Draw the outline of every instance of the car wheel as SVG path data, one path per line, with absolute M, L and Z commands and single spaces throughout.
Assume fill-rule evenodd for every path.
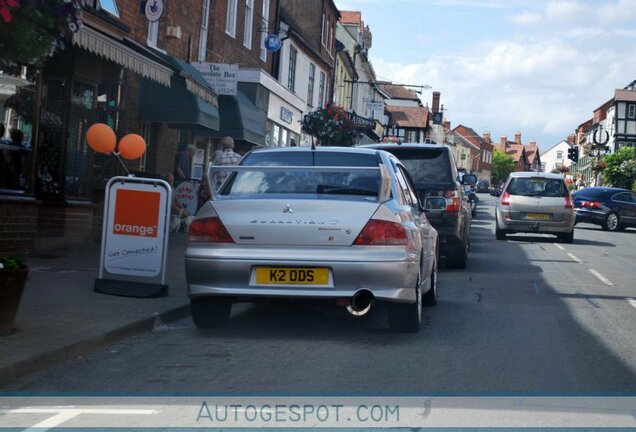
M 197 328 L 205 329 L 225 327 L 229 321 L 232 304 L 230 300 L 226 298 L 210 297 L 201 297 L 197 298 L 192 298 L 190 301 L 192 319 Z
M 619 217 L 616 213 L 612 212 L 607 215 L 603 225 L 603 229 L 610 231 L 615 231 L 619 230 Z
M 423 296 L 423 305 L 429 307 L 435 306 L 437 303 L 437 268 L 435 264 L 430 275 L 431 280 L 429 289 Z
M 422 310 L 423 300 L 420 287 L 419 277 L 415 289 L 415 296 L 416 300 L 413 304 L 393 303 L 389 303 L 389 322 L 391 330 L 402 332 L 417 332 L 421 329 L 422 323 Z
M 446 267 L 453 269 L 462 269 L 466 268 L 468 254 L 469 242 L 467 238 L 465 238 L 460 246 L 452 251 L 446 254 Z
M 571 232 L 562 234 L 558 234 L 560 235 L 558 236 L 561 241 L 565 243 L 573 243 L 574 237 L 574 228 Z
M 506 240 L 506 232 L 498 227 L 498 223 L 499 222 L 495 221 L 495 229 L 496 239 L 499 240 Z

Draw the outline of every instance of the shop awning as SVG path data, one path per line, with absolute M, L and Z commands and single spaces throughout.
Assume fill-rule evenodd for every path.
M 235 139 L 246 141 L 254 145 L 265 146 L 265 138 L 267 118 L 267 113 L 260 109 L 238 88 L 236 96 L 222 95 L 218 96 L 219 102 L 219 110 L 221 119 L 219 132 L 206 133 L 207 136 L 219 137 L 230 136 Z
M 141 106 L 143 122 L 167 122 L 170 128 L 187 129 L 197 129 L 217 131 L 220 125 L 219 110 L 216 106 L 205 101 L 187 90 L 184 80 L 173 79 L 171 89 L 150 81 L 144 80 L 142 87 L 142 101 Z
M 152 60 L 146 56 L 126 46 L 121 42 L 103 34 L 87 26 L 83 26 L 79 31 L 73 34 L 73 44 L 78 46 L 92 53 L 111 61 L 148 79 L 162 84 L 169 87 L 171 84 L 171 78 L 173 71 L 171 68 Z

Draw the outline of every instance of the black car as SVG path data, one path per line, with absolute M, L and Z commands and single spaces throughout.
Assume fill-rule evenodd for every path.
M 573 202 L 576 212 L 576 223 L 584 222 L 601 225 L 604 230 L 615 231 L 620 230 L 626 227 L 636 227 L 636 194 L 630 191 L 625 189 L 605 187 L 589 187 L 577 191 L 572 194 Z
M 418 191 L 419 200 L 425 206 L 427 217 L 431 224 L 438 231 L 440 240 L 440 254 L 446 257 L 446 266 L 450 268 L 465 268 L 470 242 L 471 210 L 470 204 L 462 185 L 466 184 L 475 185 L 476 177 L 471 174 L 466 174 L 460 178 L 453 154 L 449 147 L 441 145 L 423 144 L 374 144 L 362 146 L 384 150 L 394 154 L 405 165 L 411 176 Z

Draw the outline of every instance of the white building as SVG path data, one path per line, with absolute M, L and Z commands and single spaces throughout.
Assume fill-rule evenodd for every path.
M 568 157 L 568 151 L 571 147 L 575 147 L 572 136 L 567 140 L 563 140 L 545 152 L 541 156 L 541 160 L 543 164 L 543 171 L 549 173 L 558 170 L 561 166 L 570 167 L 572 162 Z

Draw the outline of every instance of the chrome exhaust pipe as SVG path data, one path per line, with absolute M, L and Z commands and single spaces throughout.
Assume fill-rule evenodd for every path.
M 360 317 L 366 315 L 370 310 L 374 301 L 374 297 L 372 293 L 368 290 L 359 290 L 352 296 L 351 304 L 346 307 L 347 311 L 353 316 Z

